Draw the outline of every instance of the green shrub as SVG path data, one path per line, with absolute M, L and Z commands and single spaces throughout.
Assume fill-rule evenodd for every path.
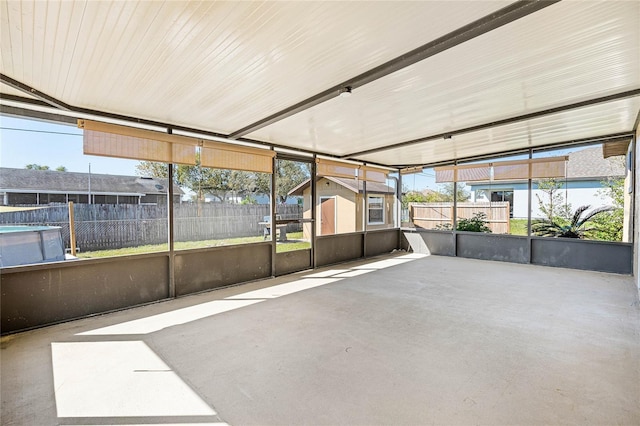
M 488 223 L 486 214 L 482 212 L 479 212 L 474 214 L 472 218 L 463 218 L 458 220 L 456 230 L 461 231 L 476 232 L 491 233 L 491 231 L 487 224 Z

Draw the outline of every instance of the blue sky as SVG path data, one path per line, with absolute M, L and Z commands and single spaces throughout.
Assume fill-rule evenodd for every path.
M 69 172 L 88 172 L 91 163 L 91 173 L 119 175 L 136 175 L 135 167 L 139 161 L 84 155 L 82 148 L 82 130 L 70 125 L 55 124 L 47 122 L 9 117 L 0 115 L 0 167 L 23 168 L 28 164 L 46 165 L 53 169 L 59 166 L 65 166 Z

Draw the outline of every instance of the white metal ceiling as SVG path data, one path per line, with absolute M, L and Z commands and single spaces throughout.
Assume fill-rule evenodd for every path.
M 0 0 L 0 73 L 70 105 L 225 134 L 229 134 L 509 5 L 503 1 L 350 2 L 125 1 L 63 1 L 33 2 Z M 384 147 L 405 141 L 640 88 L 640 1 L 575 2 L 563 1 L 356 89 L 351 97 L 333 99 L 246 135 L 256 140 L 338 156 Z M 427 163 L 631 130 L 640 107 L 636 97 L 454 137 L 455 143 L 430 142 L 353 157 L 388 165 Z M 14 95 L 18 92 L 2 83 L 0 93 Z
M 537 118 L 453 136 L 449 139 L 441 138 L 434 140 L 360 156 L 360 160 L 399 165 L 415 165 L 444 162 L 451 160 L 537 147 L 611 135 L 613 129 L 628 129 L 633 127 L 640 107 L 640 96 L 632 98 L 577 109 L 573 111 L 559 113 Z

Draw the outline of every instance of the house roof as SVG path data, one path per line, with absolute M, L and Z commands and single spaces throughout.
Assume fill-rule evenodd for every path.
M 4 113 L 73 122 L 78 118 L 114 120 L 137 127 L 151 126 L 160 132 L 194 131 L 200 134 L 392 166 L 424 165 L 574 141 L 612 138 L 633 133 L 640 108 L 640 1 L 426 1 L 404 2 L 354 1 L 279 2 L 209 1 L 128 1 L 40 2 L 3 0 L 0 23 L 3 43 L 0 65 L 0 103 Z M 351 97 L 339 96 L 348 89 Z
M 317 182 L 323 179 L 330 181 L 342 186 L 355 193 L 363 193 L 363 181 L 361 180 L 327 176 L 321 177 L 319 176 L 316 181 Z M 366 188 L 368 193 L 395 193 L 395 189 L 385 184 L 374 182 L 367 182 Z M 300 184 L 289 192 L 288 195 L 293 196 L 303 196 L 303 191 L 310 187 L 310 178 Z
M 606 158 L 603 158 L 603 149 L 599 146 L 575 151 L 569 154 L 569 160 L 567 164 L 567 178 L 575 180 L 587 180 L 591 178 L 620 177 L 626 175 L 626 170 L 624 158 L 619 156 Z
M 15 192 L 19 191 L 32 192 L 38 191 L 42 192 L 46 191 L 76 193 L 87 193 L 89 189 L 89 178 L 92 193 L 132 195 L 166 194 L 168 180 L 163 178 L 147 178 L 143 177 L 71 172 L 64 172 L 48 170 L 40 170 L 5 168 L 0 168 L 0 191 L 10 191 Z M 174 184 L 174 191 L 176 195 L 183 194 L 182 190 Z

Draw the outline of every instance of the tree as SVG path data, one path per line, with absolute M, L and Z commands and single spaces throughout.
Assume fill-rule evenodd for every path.
M 404 191 L 402 198 L 402 208 L 407 209 L 410 203 L 422 203 L 427 202 L 427 196 L 420 192 L 416 191 Z
M 176 182 L 181 186 L 189 189 L 196 193 L 196 199 L 203 202 L 205 194 L 209 194 L 215 197 L 221 202 L 225 202 L 227 193 L 231 191 L 231 187 L 229 181 L 232 170 L 223 169 L 217 169 L 202 167 L 198 165 L 193 166 L 181 165 L 176 168 L 174 175 Z
M 422 192 L 416 191 L 408 191 L 405 187 L 403 190 L 404 194 L 403 199 L 403 207 L 408 206 L 408 203 L 413 202 L 417 203 L 422 202 L 432 203 L 439 202 L 453 202 L 454 196 L 454 184 L 452 183 L 438 185 L 438 190 L 427 189 Z M 456 189 L 456 197 L 458 202 L 468 201 L 470 198 L 470 193 L 464 184 L 459 184 Z
M 251 194 L 255 193 L 256 187 L 256 175 L 250 172 L 233 170 L 228 177 L 227 187 L 234 197 L 234 201 L 237 196 L 242 196 L 243 200 L 248 198 Z
M 306 180 L 310 179 L 310 171 L 306 163 L 287 160 L 278 160 L 276 163 L 276 204 L 285 204 L 291 190 Z M 264 194 L 269 194 L 270 182 L 264 182 L 270 176 L 263 174 L 259 177 L 256 192 Z
M 25 169 L 34 170 L 48 170 L 50 169 L 49 166 L 36 164 L 27 164 L 25 167 Z
M 180 165 L 174 166 L 174 179 L 177 184 L 196 193 L 196 200 L 203 201 L 205 194 L 210 194 L 221 202 L 225 202 L 230 193 L 236 196 L 240 195 L 244 197 L 254 194 L 262 194 L 269 195 L 271 186 L 271 175 L 266 173 L 258 173 L 225 169 L 217 169 L 199 166 L 199 156 L 196 156 L 197 165 Z M 285 203 L 290 190 L 309 178 L 309 172 L 305 164 L 286 160 L 278 160 L 276 173 L 278 185 L 277 197 L 279 203 Z M 168 177 L 167 164 L 145 161 L 139 163 L 136 167 L 137 172 L 142 176 L 164 178 Z
M 448 195 L 443 192 L 439 191 L 429 191 L 425 196 L 425 202 L 433 203 L 442 202 L 449 202 L 453 201 L 452 195 Z
M 66 167 L 61 165 L 62 166 L 58 166 L 55 170 L 61 172 L 66 172 L 67 170 L 67 168 Z
M 612 201 L 613 205 L 610 211 L 605 212 L 595 217 L 593 221 L 597 226 L 595 230 L 591 231 L 588 236 L 594 239 L 609 241 L 623 241 L 624 215 L 624 178 L 610 178 L 602 183 L 605 189 L 598 191 L 598 194 L 601 198 L 608 201 Z
M 589 227 L 589 223 L 594 223 L 594 218 L 606 212 L 611 210 L 611 207 L 600 207 L 588 212 L 586 211 L 590 208 L 589 204 L 578 208 L 574 213 L 568 224 L 566 224 L 553 220 L 544 219 L 533 224 L 532 231 L 539 236 L 545 236 L 567 238 L 576 238 L 583 239 L 591 232 L 597 230 L 597 227 Z
M 446 184 L 441 184 L 438 189 L 438 191 L 433 191 L 427 194 L 427 202 L 453 202 L 455 192 L 455 197 L 458 202 L 462 202 L 470 200 L 470 192 L 466 188 L 466 184 L 460 184 L 456 185 L 453 183 L 448 183 Z
M 203 201 L 205 193 L 210 193 L 218 198 L 221 202 L 224 201 L 226 192 L 228 188 L 226 184 L 227 177 L 225 175 L 228 170 L 221 170 L 217 169 L 203 168 L 197 163 L 196 165 L 178 165 L 174 166 L 174 179 L 177 184 L 190 190 L 196 193 L 196 200 Z M 142 176 L 168 179 L 168 164 L 156 162 L 144 161 L 136 165 L 137 172 Z M 199 163 L 199 156 L 196 161 Z
M 571 217 L 571 205 L 565 202 L 564 196 L 562 192 L 563 183 L 557 181 L 553 178 L 540 180 L 538 183 L 538 189 L 543 192 L 543 197 L 536 193 L 539 208 L 548 222 L 568 222 Z
M 148 161 L 143 161 L 136 165 L 136 170 L 142 177 L 168 178 L 168 169 L 167 164 L 163 163 L 154 162 Z M 179 168 L 184 166 L 178 166 Z

